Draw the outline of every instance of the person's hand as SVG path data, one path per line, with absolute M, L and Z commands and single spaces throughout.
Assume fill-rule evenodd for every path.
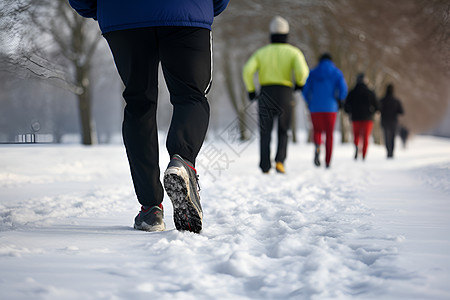
M 248 92 L 248 97 L 251 102 L 255 100 L 256 98 L 256 92 Z
M 294 90 L 297 91 L 302 91 L 303 87 L 304 86 L 302 86 L 295 84 Z

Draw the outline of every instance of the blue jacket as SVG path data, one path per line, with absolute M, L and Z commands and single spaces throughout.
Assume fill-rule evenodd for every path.
M 348 88 L 342 73 L 334 64 L 330 59 L 324 59 L 311 71 L 302 92 L 310 112 L 337 112 L 339 107 L 338 102 L 339 101 L 343 102 L 347 95 Z
M 95 18 L 98 22 L 102 33 L 126 29 L 130 29 L 144 27 L 167 26 L 176 26 L 199 27 L 211 30 L 214 16 L 218 15 L 225 9 L 228 4 L 229 0 L 133 0 L 129 1 L 119 0 L 69 0 L 70 5 L 82 16 L 88 18 Z

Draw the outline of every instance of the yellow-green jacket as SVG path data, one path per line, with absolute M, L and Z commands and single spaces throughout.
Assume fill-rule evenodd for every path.
M 246 63 L 243 69 L 243 78 L 247 92 L 255 92 L 255 86 L 253 78 L 256 71 L 258 73 L 258 78 L 261 86 L 274 85 L 279 85 L 293 87 L 293 74 L 295 78 L 295 84 L 302 87 L 305 83 L 309 73 L 309 69 L 306 62 L 303 54 L 300 49 L 292 45 L 285 43 L 271 43 L 257 50 L 249 59 Z

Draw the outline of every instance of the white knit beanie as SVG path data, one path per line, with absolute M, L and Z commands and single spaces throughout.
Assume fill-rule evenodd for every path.
M 289 32 L 289 23 L 283 18 L 279 16 L 275 16 L 277 17 L 274 17 L 270 24 L 270 33 L 273 34 L 288 34 Z

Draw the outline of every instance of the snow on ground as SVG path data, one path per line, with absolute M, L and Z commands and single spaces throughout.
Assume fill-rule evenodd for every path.
M 336 137 L 331 169 L 313 167 L 313 146 L 302 142 L 290 145 L 285 175 L 273 173 L 262 175 L 258 168 L 258 147 L 256 138 L 242 144 L 225 137 L 207 141 L 197 162 L 202 188 L 201 194 L 204 213 L 204 228 L 201 234 L 175 231 L 172 217 L 172 207 L 167 197 L 164 202 L 167 231 L 156 233 L 139 232 L 132 228 L 133 220 L 139 209 L 134 194 L 123 145 L 85 147 L 76 145 L 4 145 L 0 147 L 0 299 L 438 299 L 450 299 L 450 220 L 450 140 L 430 137 L 415 137 L 405 150 L 398 143 L 395 160 L 386 160 L 383 146 L 371 145 L 366 162 L 353 160 L 353 144 L 342 145 Z M 162 146 L 161 169 L 165 169 L 169 157 Z

